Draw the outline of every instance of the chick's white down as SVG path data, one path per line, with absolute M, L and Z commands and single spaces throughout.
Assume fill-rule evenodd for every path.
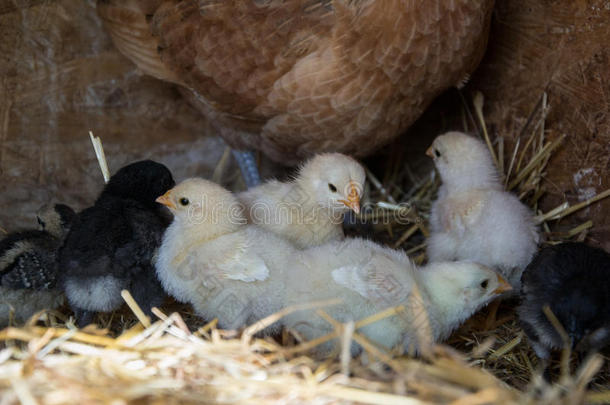
M 385 310 L 402 304 L 405 308 L 397 315 L 386 318 L 359 329 L 370 341 L 389 349 L 401 344 L 405 350 L 411 348 L 420 349 L 420 339 L 429 344 L 444 339 L 475 311 L 488 303 L 500 293 L 510 288 L 507 283 L 492 270 L 476 263 L 466 262 L 435 263 L 419 269 L 411 262 L 404 252 L 383 247 L 373 242 L 357 238 L 333 242 L 300 252 L 300 261 L 306 270 L 290 276 L 286 282 L 286 305 L 336 298 L 340 298 L 343 302 L 323 309 L 338 322 L 357 321 Z M 322 336 L 333 331 L 333 326 L 311 311 L 300 311 L 287 316 L 284 324 L 309 340 Z M 335 343 L 316 347 L 318 354 L 326 354 Z M 353 345 L 352 353 L 358 350 Z
M 342 220 L 345 213 L 351 209 L 358 214 L 360 210 L 360 201 L 364 189 L 365 171 L 357 161 L 345 155 L 337 153 L 319 154 L 305 163 L 292 181 L 284 182 L 273 180 L 239 194 L 238 198 L 245 206 L 245 212 L 250 222 L 258 225 L 264 229 L 286 239 L 301 249 L 322 244 L 329 241 L 343 238 Z
M 296 249 L 288 242 L 254 225 L 247 225 L 241 206 L 230 192 L 215 184 L 202 179 L 190 179 L 184 181 L 158 200 L 170 208 L 175 219 L 165 233 L 156 264 L 158 276 L 167 292 L 180 301 L 191 303 L 198 315 L 208 320 L 218 318 L 220 328 L 238 329 L 281 309 L 283 298 L 283 272 L 293 267 L 291 260 Z
M 436 138 L 427 153 L 433 159 L 442 181 L 437 200 L 433 204 L 430 217 L 431 235 L 427 242 L 427 253 L 431 261 L 469 260 L 489 266 L 501 272 L 517 290 L 521 274 L 536 252 L 539 236 L 530 210 L 511 193 L 504 191 L 490 154 L 485 144 L 479 140 L 460 132 L 450 132 Z
M 473 312 L 488 302 L 507 286 L 496 273 L 481 265 L 469 263 L 435 264 L 419 273 L 404 254 L 361 239 L 335 241 L 305 250 L 298 250 L 287 242 L 253 225 L 246 225 L 239 209 L 231 209 L 238 204 L 230 192 L 217 185 L 202 179 L 188 179 L 157 200 L 170 208 L 176 217 L 166 233 L 158 255 L 157 272 L 166 291 L 181 301 L 192 303 L 197 313 L 206 319 L 218 318 L 220 327 L 235 329 L 251 324 L 287 306 L 340 297 L 342 302 L 326 310 L 339 321 L 358 320 L 387 308 L 402 304 L 407 308 L 402 316 L 390 318 L 366 327 L 362 332 L 374 342 L 387 347 L 415 344 L 415 327 L 420 319 L 429 319 L 431 328 L 429 340 L 442 339 Z M 333 329 L 330 325 L 310 311 L 300 311 L 280 321 L 311 340 Z M 332 345 L 318 348 L 320 354 L 326 353 Z

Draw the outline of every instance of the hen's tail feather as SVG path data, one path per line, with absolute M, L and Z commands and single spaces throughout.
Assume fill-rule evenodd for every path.
M 144 73 L 160 79 L 178 84 L 183 84 L 174 73 L 168 69 L 159 55 L 157 39 L 152 35 L 147 18 L 152 17 L 146 14 L 146 7 L 134 5 L 129 2 L 107 0 L 97 2 L 97 11 L 105 26 L 110 33 L 115 44 L 121 53 L 137 65 Z M 154 10 L 152 4 L 149 9 Z

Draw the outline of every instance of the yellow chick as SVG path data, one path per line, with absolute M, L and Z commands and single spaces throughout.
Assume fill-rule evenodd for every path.
M 400 315 L 366 326 L 362 331 L 370 340 L 388 348 L 400 344 L 417 347 L 417 328 L 426 324 L 430 325 L 429 340 L 435 341 L 445 337 L 473 312 L 510 287 L 502 278 L 486 267 L 472 263 L 436 263 L 418 271 L 403 252 L 392 250 L 362 239 L 349 239 L 331 242 L 305 250 L 298 250 L 287 241 L 255 225 L 247 224 L 241 205 L 229 191 L 214 183 L 201 179 L 189 179 L 181 183 L 156 200 L 165 205 L 174 213 L 174 220 L 165 233 L 156 262 L 157 275 L 166 291 L 181 301 L 191 303 L 198 314 L 208 320 L 217 318 L 220 328 L 239 329 L 291 305 L 339 297 L 342 303 L 328 308 L 328 312 L 339 321 L 358 320 L 388 308 L 403 304 L 405 309 Z M 330 325 L 310 311 L 301 311 L 286 317 L 281 323 L 300 332 L 307 338 L 312 339 L 328 332 Z M 279 326 L 267 329 L 270 333 Z M 321 347 L 317 354 L 324 353 Z
M 157 274 L 165 290 L 180 301 L 191 303 L 198 315 L 208 320 L 218 318 L 218 326 L 224 329 L 239 329 L 281 309 L 284 295 L 283 270 L 292 268 L 291 257 L 298 251 L 290 243 L 254 225 L 248 225 L 243 213 L 243 208 L 232 193 L 220 186 L 204 179 L 193 178 L 184 181 L 156 200 L 160 203 L 166 205 L 174 215 L 174 219 L 164 235 L 156 263 Z
M 363 167 L 351 157 L 337 153 L 328 153 L 315 156 L 302 166 L 297 176 L 290 183 L 273 180 L 239 194 L 238 199 L 244 204 L 249 222 L 258 225 L 264 229 L 286 239 L 299 248 L 305 248 L 320 245 L 329 241 L 343 239 L 343 215 L 351 209 L 357 214 L 360 210 L 360 200 L 362 196 L 366 174 Z
M 426 153 L 432 158 L 443 182 L 439 190 L 438 197 L 432 206 L 430 219 L 431 235 L 428 241 L 428 256 L 431 261 L 471 260 L 493 268 L 501 272 L 511 283 L 517 292 L 522 272 L 536 253 L 539 236 L 530 210 L 514 195 L 504 190 L 489 152 L 485 144 L 478 139 L 459 132 L 450 132 L 436 138 Z
M 447 338 L 451 332 L 480 308 L 512 287 L 502 277 L 486 266 L 470 262 L 442 262 L 429 264 L 419 269 L 412 263 L 404 252 L 383 247 L 371 241 L 357 238 L 349 238 L 343 241 L 337 241 L 302 251 L 298 262 L 307 270 L 294 273 L 286 281 L 286 305 L 339 298 L 341 302 L 323 309 L 338 322 L 359 321 L 387 309 L 401 306 L 397 314 L 377 321 L 357 330 L 369 340 L 388 350 L 400 345 L 405 350 L 414 349 L 419 350 L 422 343 L 430 344 Z M 308 341 L 333 332 L 333 326 L 309 309 L 290 314 L 284 320 L 284 325 L 296 331 Z M 337 343 L 333 341 L 315 348 L 317 355 L 327 355 Z M 354 344 L 351 349 L 352 354 L 357 354 L 359 348 Z

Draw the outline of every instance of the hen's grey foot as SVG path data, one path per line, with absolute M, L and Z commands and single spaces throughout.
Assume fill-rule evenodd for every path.
M 245 183 L 248 188 L 254 187 L 260 184 L 261 180 L 259 172 L 256 164 L 256 160 L 253 152 L 249 151 L 242 151 L 233 149 L 232 152 L 239 166 Z

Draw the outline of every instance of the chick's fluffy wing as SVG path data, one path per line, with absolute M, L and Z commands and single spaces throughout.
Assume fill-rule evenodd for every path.
M 48 252 L 24 252 L 16 258 L 12 266 L 12 270 L 0 278 L 0 285 L 14 289 L 22 289 L 45 290 L 55 287 L 56 281 L 56 269 L 54 261 L 54 256 Z
M 151 212 L 134 202 L 117 199 L 108 199 L 80 213 L 72 228 L 62 249 L 61 256 L 61 263 L 68 275 L 72 274 L 78 276 L 85 271 L 88 276 L 98 276 L 110 274 L 122 277 L 132 272 L 138 272 L 142 265 L 147 265 L 150 261 L 154 250 L 159 244 L 163 230 L 163 226 L 158 218 Z
M 442 226 L 445 230 L 461 234 L 478 221 L 483 212 L 487 197 L 485 191 L 470 191 L 461 195 L 447 198 L 442 205 L 440 216 L 440 221 Z
M 134 205 L 127 205 L 125 208 L 125 218 L 128 223 L 130 232 L 132 236 L 130 242 L 125 244 L 119 250 L 125 254 L 120 255 L 126 266 L 149 266 L 154 251 L 160 245 L 165 226 L 162 220 L 154 211 L 148 210 L 143 210 L 139 207 Z M 117 253 L 117 258 L 119 257 L 119 253 Z
M 332 278 L 336 283 L 357 293 L 368 300 L 377 304 L 381 304 L 385 303 L 389 305 L 395 304 L 406 298 L 409 295 L 408 286 L 398 281 L 395 276 L 378 267 L 353 265 L 338 268 L 331 271 Z
M 250 256 L 239 262 L 232 262 L 220 266 L 222 273 L 226 278 L 236 280 L 247 282 L 262 281 L 268 278 L 269 274 L 269 270 L 262 258 L 255 256 Z
M 268 278 L 269 274 L 269 269 L 264 259 L 264 254 L 256 249 L 256 245 L 252 239 L 242 234 L 231 234 L 224 237 L 221 237 L 207 243 L 206 256 L 203 258 L 206 263 L 207 270 L 217 275 L 222 278 L 247 282 L 262 281 Z

